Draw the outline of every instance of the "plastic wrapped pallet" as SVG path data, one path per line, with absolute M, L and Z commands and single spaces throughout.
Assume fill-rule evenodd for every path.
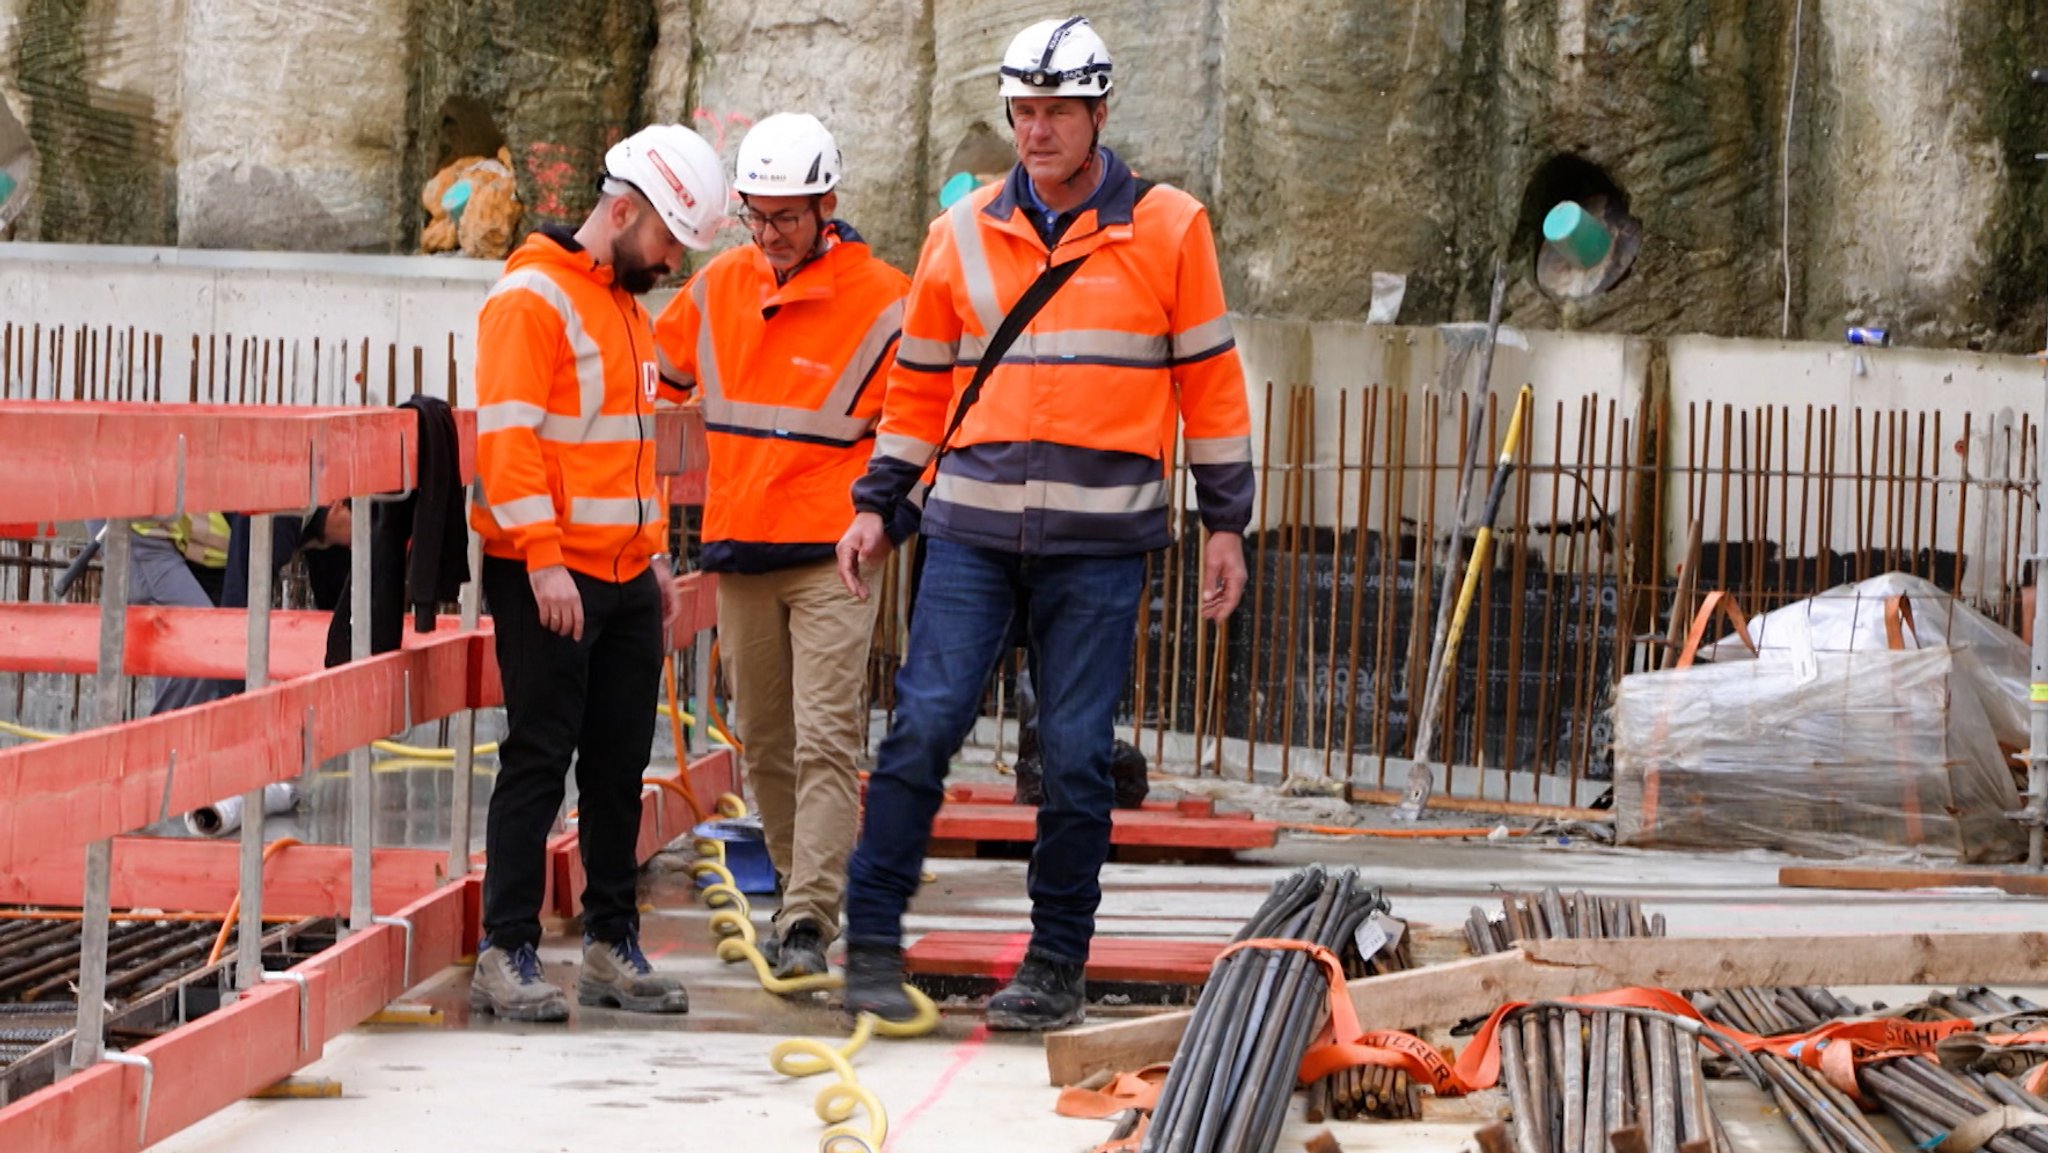
M 1768 848 L 1812 856 L 1845 856 L 1910 849 L 1974 862 L 2015 859 L 2025 846 L 2019 827 L 2003 814 L 2018 808 L 2018 795 L 1996 739 L 1978 687 L 1993 678 L 1970 648 L 1940 647 L 1807 653 L 1800 658 L 1743 660 L 1631 675 L 1620 684 L 1616 712 L 1616 798 L 1618 839 L 1624 844 L 1712 849 Z

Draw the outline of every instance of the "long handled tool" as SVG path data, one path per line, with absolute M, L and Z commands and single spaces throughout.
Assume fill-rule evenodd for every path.
M 56 579 L 51 587 L 52 600 L 61 601 L 101 550 L 107 530 L 106 523 L 100 529 Z
M 1456 663 L 1465 622 L 1489 558 L 1493 526 L 1513 471 L 1523 428 L 1533 404 L 1533 390 L 1526 385 L 1520 390 L 1496 465 L 1486 503 L 1481 512 L 1463 582 L 1450 617 L 1438 660 L 1430 670 L 1409 786 L 1396 810 L 1396 816 L 1411 820 L 1419 818 L 1433 790 L 1431 763 L 1437 718 L 1446 684 L 1455 683 Z M 1455 553 L 1447 559 L 1447 571 L 1457 563 Z

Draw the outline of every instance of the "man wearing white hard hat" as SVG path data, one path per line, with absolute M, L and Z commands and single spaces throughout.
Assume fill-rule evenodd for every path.
M 877 607 L 849 593 L 835 574 L 834 546 L 853 512 L 850 485 L 865 472 L 900 327 L 908 278 L 877 258 L 850 224 L 834 218 L 843 160 L 830 131 L 811 114 L 783 113 L 760 120 L 740 143 L 733 182 L 753 244 L 724 252 L 692 277 L 655 324 L 667 383 L 703 406 L 709 457 L 700 564 L 718 574 L 719 651 L 732 690 L 743 762 L 784 896 L 765 950 L 782 978 L 826 973 L 825 949 L 838 935 L 846 863 L 859 821 L 858 759 L 865 745 L 867 660 Z
M 1011 642 L 1014 620 L 1025 627 L 1037 700 L 1043 786 L 1030 869 L 1031 942 L 1013 979 L 987 1003 L 987 1024 L 998 1029 L 1051 1029 L 1084 1018 L 1085 973 L 1111 831 L 1114 724 L 1133 658 L 1148 553 L 1173 543 L 1169 508 L 1176 440 L 1183 443 L 1205 533 L 1201 568 L 1203 617 L 1219 621 L 1234 610 L 1246 581 L 1241 539 L 1254 496 L 1248 407 L 1205 209 L 1187 193 L 1140 179 L 1100 141 L 1114 75 L 1109 51 L 1084 18 L 1035 23 L 1012 39 L 998 74 L 1019 161 L 1004 181 L 960 197 L 931 227 L 914 279 L 871 465 L 852 494 L 857 513 L 838 546 L 843 580 L 866 596 L 865 571 L 888 546 L 884 525 L 928 470 L 935 476 L 922 507 L 926 553 L 893 722 L 876 755 L 861 838 L 848 866 L 846 1006 L 900 1021 L 914 1012 L 902 988 L 902 914 L 916 890 L 951 756 L 976 719 L 984 684 Z
M 641 778 L 649 762 L 661 668 L 680 601 L 667 551 L 665 511 L 658 500 L 652 427 L 659 371 L 650 318 L 636 298 L 680 266 L 685 249 L 705 249 L 724 215 L 727 193 L 722 163 L 708 142 L 680 125 L 653 125 L 608 150 L 596 207 L 578 229 L 541 228 L 514 251 L 481 311 L 478 332 L 477 488 L 471 522 L 484 541 L 482 586 L 492 619 L 508 725 L 488 814 L 481 942 L 470 997 L 473 1009 L 518 1021 L 561 1021 L 569 1016 L 565 994 L 545 978 L 536 950 L 546 871 L 545 844 L 561 811 L 572 758 L 577 772 L 585 937 L 577 990 L 580 1003 L 644 1012 L 685 1012 L 688 998 L 679 982 L 655 973 L 640 948 L 636 890 Z

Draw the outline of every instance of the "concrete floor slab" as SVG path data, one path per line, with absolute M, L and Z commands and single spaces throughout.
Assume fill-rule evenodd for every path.
M 821 1082 L 784 1079 L 767 1065 L 771 1043 L 784 1036 L 842 1037 L 845 1027 L 829 998 L 796 1004 L 764 993 L 745 967 L 721 964 L 680 856 L 670 854 L 647 870 L 643 940 L 649 954 L 689 982 L 694 1005 L 687 1017 L 651 1018 L 578 1007 L 568 1027 L 521 1026 L 469 1016 L 466 969 L 438 973 L 414 993 L 446 1011 L 443 1029 L 360 1029 L 337 1040 L 305 1075 L 340 1079 L 340 1100 L 243 1102 L 158 1147 L 171 1153 L 243 1153 L 305 1147 L 407 1153 L 476 1147 L 547 1151 L 714 1144 L 763 1151 L 813 1149 L 824 1127 L 811 1110 Z M 1777 889 L 1775 856 L 1649 853 L 1585 843 L 1526 839 L 1430 841 L 1292 836 L 1234 866 L 1111 865 L 1105 870 L 1100 932 L 1133 937 L 1228 938 L 1259 904 L 1273 881 L 1310 862 L 1355 867 L 1391 896 L 1397 915 L 1455 932 L 1475 904 L 1497 913 L 1501 893 L 1544 887 L 1633 896 L 1667 917 L 1672 935 L 1772 935 L 2048 928 L 2048 902 L 1979 890 L 1899 894 Z M 1038 1042 L 979 1030 L 972 1005 L 955 1005 L 933 1038 L 876 1043 L 854 1060 L 865 1085 L 879 1094 L 891 1114 L 894 1150 L 1088 1150 L 1108 1135 L 1108 1123 L 1058 1118 Z M 936 859 L 907 924 L 912 935 L 943 928 L 1019 932 L 1029 929 L 1022 861 Z M 1278 1148 L 1292 1151 L 1326 1127 L 1347 1151 L 1460 1149 L 1478 1123 L 1302 1125 L 1297 1116 Z M 1761 1095 L 1729 1085 L 1718 1089 L 1727 1128 L 1743 1149 L 1771 1153 L 1799 1148 Z M 567 926 L 556 926 L 541 950 L 552 979 L 573 987 L 580 943 Z M 1842 990 L 1860 999 L 1906 1000 L 1909 990 Z M 1309 801 L 1293 819 L 1322 820 L 1327 802 Z M 435 823 L 423 817 L 405 832 L 430 839 Z M 412 799 L 434 788 L 414 781 Z

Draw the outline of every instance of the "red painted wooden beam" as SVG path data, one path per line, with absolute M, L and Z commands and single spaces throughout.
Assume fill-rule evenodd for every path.
M 708 455 L 702 413 L 695 405 L 685 407 L 657 409 L 655 415 L 656 470 L 659 475 L 671 478 L 668 498 L 671 505 L 702 505 L 705 496 Z
M 0 428 L 5 430 L 6 452 L 0 452 L 0 522 L 161 517 L 184 511 L 277 511 L 308 508 L 350 496 L 409 488 L 416 471 L 417 419 L 409 412 L 396 409 L 279 408 L 77 402 L 0 401 Z M 473 442 L 473 414 L 463 413 L 461 422 Z
M 1202 985 L 1226 943 L 1209 941 L 1116 938 L 1097 935 L 1092 941 L 1085 971 L 1091 981 Z M 1028 933 L 940 931 L 925 934 L 904 952 L 906 971 L 922 975 L 1005 979 L 1014 972 L 1028 942 Z
M 38 744 L 0 750 L 0 795 L 10 801 L 0 815 L 0 874 L 234 794 L 299 775 L 308 766 L 404 729 L 408 723 L 437 719 L 470 705 L 479 695 L 482 636 L 456 633 L 427 641 L 418 648 L 383 655 L 194 708 Z
M 245 675 L 248 613 L 244 610 L 137 606 L 127 611 L 123 673 L 132 676 L 172 676 L 240 679 Z M 0 671 L 85 675 L 97 671 L 100 608 L 89 604 L 0 603 Z M 330 615 L 321 611 L 272 611 L 270 619 L 270 678 L 275 681 L 305 676 L 323 669 Z M 459 631 L 459 617 L 444 614 L 433 633 L 417 634 L 406 619 L 403 646 L 410 649 Z M 480 619 L 481 632 L 490 633 L 490 617 Z
M 111 894 L 113 907 L 220 914 L 228 908 L 239 889 L 239 855 L 237 842 L 138 836 L 114 837 Z M 350 854 L 347 846 L 299 844 L 281 850 L 265 864 L 262 909 L 267 916 L 344 916 L 350 911 Z M 373 911 L 387 916 L 445 884 L 447 853 L 437 850 L 390 848 L 373 850 Z M 0 876 L 0 904 L 83 907 L 83 854 L 66 852 L 34 861 Z
M 1190 818 L 1175 813 L 1146 810 L 1117 810 L 1113 816 L 1111 843 L 1121 845 L 1224 850 L 1233 851 L 1272 847 L 1277 842 L 1278 826 L 1270 822 L 1222 817 Z M 941 807 L 932 829 L 933 840 L 1031 843 L 1036 837 L 1036 810 L 1025 806 L 948 802 Z

